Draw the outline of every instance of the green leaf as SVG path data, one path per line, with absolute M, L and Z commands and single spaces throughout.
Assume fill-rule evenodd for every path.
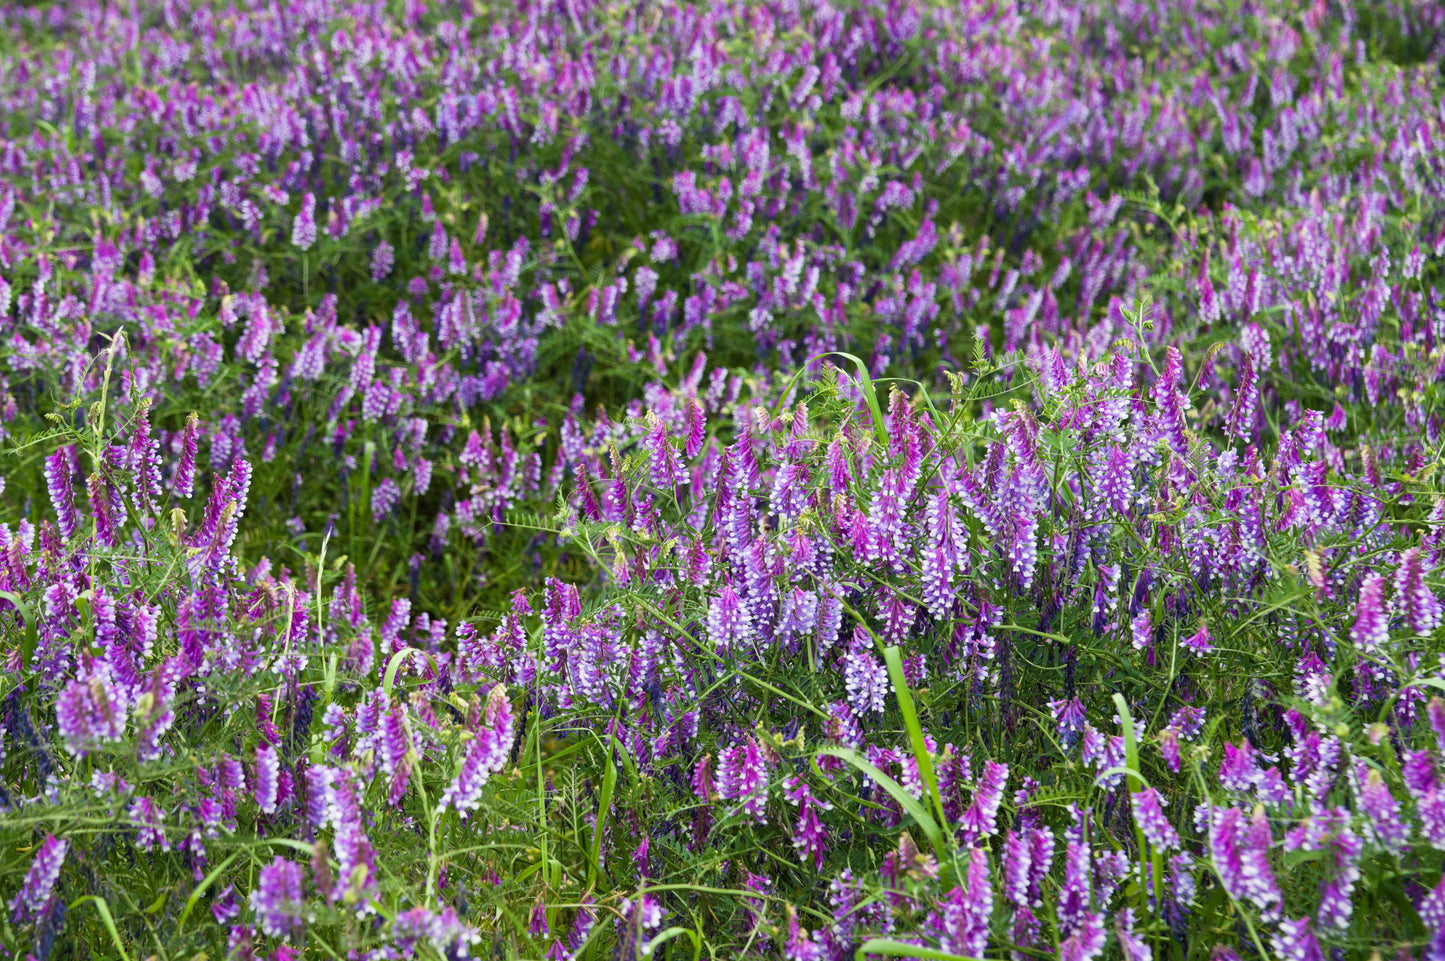
M 840 351 L 831 351 L 829 354 L 841 357 L 852 362 L 856 366 L 859 380 L 863 390 L 864 398 L 871 415 L 875 433 L 881 444 L 886 448 L 889 441 L 885 419 L 877 397 L 877 392 L 866 365 L 862 359 L 851 353 Z
M 1132 717 L 1123 694 L 1115 693 L 1113 699 L 1117 709 L 1123 731 L 1127 770 L 1130 772 L 1128 776 L 1128 786 L 1131 793 L 1137 792 L 1143 789 L 1142 779 L 1139 775 L 1138 750 Z
M 929 750 L 914 705 L 903 670 L 899 648 L 895 646 L 884 648 L 884 657 L 910 740 L 913 754 L 928 797 L 941 824 L 947 823 Z
M 1293 869 L 1303 864 L 1324 859 L 1329 852 L 1323 849 L 1314 850 L 1295 849 L 1284 853 L 1284 862 L 1287 868 Z
M 617 769 L 612 757 L 610 738 L 607 750 L 607 766 L 600 798 L 598 812 L 589 848 L 588 871 L 589 887 L 595 882 L 597 874 L 600 869 L 600 860 L 603 829 L 610 811 L 617 780 Z
M 8 591 L 0 591 L 0 597 L 10 602 L 17 610 L 25 623 L 25 634 L 19 649 L 21 669 L 24 670 L 31 660 L 38 643 L 38 624 L 31 610 L 18 594 Z
M 929 959 L 929 961 L 980 961 L 969 956 L 959 955 L 931 948 L 917 946 L 889 939 L 875 938 L 863 943 L 854 953 L 855 961 L 864 961 L 868 955 L 881 955 L 895 957 Z
M 431 655 L 412 647 L 406 647 L 392 655 L 388 662 L 383 681 L 383 689 L 389 699 L 392 695 L 395 679 L 401 664 L 406 657 L 412 654 L 421 654 L 427 657 L 428 661 L 435 665 Z
M 694 945 L 694 961 L 700 958 L 702 947 L 702 939 L 699 933 L 692 929 L 680 926 L 673 926 L 661 932 L 646 943 L 642 948 L 641 957 L 650 957 L 657 947 L 681 935 L 687 935 Z

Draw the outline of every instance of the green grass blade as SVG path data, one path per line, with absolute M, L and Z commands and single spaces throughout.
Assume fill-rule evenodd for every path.
M 870 778 L 892 796 L 919 825 L 932 846 L 936 855 L 941 859 L 946 856 L 947 848 L 940 826 L 918 800 L 914 798 L 894 779 L 880 770 L 852 749 L 831 746 L 819 749 L 818 754 L 836 757 L 848 763 Z
M 944 813 L 936 776 L 924 735 L 903 670 L 900 649 L 894 645 L 884 649 L 884 658 L 910 740 L 912 750 L 925 791 L 932 804 L 940 824 L 948 824 Z
M 107 902 L 102 898 L 96 895 L 86 895 L 78 899 L 69 906 L 71 911 L 88 901 L 94 903 L 105 927 L 109 933 L 116 950 L 122 961 L 130 961 Z

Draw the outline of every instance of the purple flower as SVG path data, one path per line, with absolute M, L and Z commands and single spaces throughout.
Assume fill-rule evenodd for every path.
M 902 557 L 905 537 L 905 517 L 904 500 L 907 493 L 904 475 L 898 468 L 889 468 L 883 472 L 878 490 L 874 495 L 868 516 L 870 535 L 869 548 L 866 555 L 869 559 L 880 560 L 895 570 L 901 571 L 903 567 Z
M 1445 876 L 1421 901 L 1418 910 L 1419 916 L 1425 927 L 1430 940 L 1426 948 L 1425 957 L 1430 961 L 1442 961 L 1445 957 Z
M 292 235 L 292 244 L 304 251 L 310 248 L 315 242 L 317 238 L 317 226 L 315 218 L 316 199 L 314 193 L 308 192 L 303 197 L 301 207 L 293 222 Z
M 1158 791 L 1151 787 L 1132 795 L 1135 820 L 1148 841 L 1163 854 L 1180 846 L 1180 836 L 1163 812 L 1161 798 Z
M 258 918 L 262 931 L 268 936 L 288 939 L 301 933 L 305 922 L 304 910 L 303 877 L 301 866 L 278 855 L 271 863 L 260 870 L 257 887 L 250 893 L 250 904 Z
M 1233 404 L 1229 412 L 1226 423 L 1226 432 L 1229 437 L 1238 440 L 1248 442 L 1252 436 L 1259 394 L 1257 378 L 1252 359 L 1249 355 L 1245 354 L 1239 376 Z
M 692 460 L 700 453 L 706 436 L 706 416 L 701 403 L 694 399 L 689 404 L 687 414 L 687 431 L 684 452 L 686 458 Z
M 1188 638 L 1181 642 L 1182 646 L 1196 654 L 1202 656 L 1214 650 L 1211 635 L 1206 624 L 1201 622 L 1196 632 Z
M 277 810 L 279 786 L 280 763 L 276 748 L 269 744 L 260 744 L 256 750 L 256 772 L 253 792 L 257 804 L 263 814 L 273 814 Z
M 172 484 L 173 495 L 179 498 L 190 498 L 193 493 L 199 431 L 199 418 L 193 411 L 187 417 L 182 433 L 181 442 L 182 446 L 181 455 L 176 468 Z
M 122 500 L 115 486 L 99 473 L 95 473 L 88 476 L 86 486 L 90 510 L 94 521 L 96 537 L 100 543 L 108 547 L 116 547 L 119 543 L 119 533 L 125 508 Z
M 1048 705 L 1055 719 L 1057 734 L 1062 747 L 1067 751 L 1075 745 L 1083 733 L 1086 721 L 1086 714 L 1081 700 L 1077 697 L 1065 699 L 1051 700 Z
M 750 613 L 730 582 L 724 583 L 718 595 L 710 601 L 707 619 L 708 637 L 721 652 L 753 641 Z
M 379 522 L 392 512 L 401 499 L 401 491 L 396 481 L 392 478 L 383 478 L 372 492 L 371 509 L 372 518 L 374 522 Z
M 1355 610 L 1355 621 L 1350 636 L 1360 651 L 1368 655 L 1379 655 L 1389 643 L 1388 618 L 1384 603 L 1384 579 L 1379 573 L 1369 573 L 1362 581 Z
M 1076 828 L 1070 831 L 1065 850 L 1065 872 L 1056 911 L 1060 934 L 1071 934 L 1085 923 L 1092 904 L 1092 867 L 1090 846 L 1082 831 Z M 1076 808 L 1075 817 L 1081 820 L 1087 817 L 1087 812 L 1079 812 Z
M 130 820 L 137 829 L 136 846 L 144 851 L 171 851 L 171 843 L 165 831 L 165 810 L 147 795 L 134 799 L 128 808 L 127 813 Z
M 1135 917 L 1133 909 L 1126 907 L 1119 911 L 1115 918 L 1114 928 L 1124 961 L 1151 961 L 1152 952 L 1147 942 L 1134 931 Z
M 1380 771 L 1368 767 L 1363 761 L 1356 763 L 1355 769 L 1360 808 L 1367 818 L 1366 826 L 1382 846 L 1391 849 L 1398 849 L 1408 838 L 1410 830 L 1401 820 L 1399 803 L 1391 793 Z
M 1237 900 L 1251 903 L 1261 910 L 1266 919 L 1277 918 L 1282 905 L 1282 896 L 1269 862 L 1269 851 L 1272 839 L 1268 822 L 1262 808 L 1251 818 L 1237 808 L 1230 807 L 1216 810 L 1209 817 L 1209 845 L 1214 865 L 1226 891 Z
M 644 445 L 650 456 L 650 468 L 653 485 L 664 491 L 671 491 L 679 485 L 685 483 L 687 478 L 673 445 L 666 426 L 654 412 L 649 412 L 647 418 L 648 432 L 644 441 Z
M 821 870 L 826 856 L 826 834 L 818 817 L 818 812 L 830 810 L 833 806 L 814 797 L 808 784 L 799 778 L 791 777 L 784 781 L 784 797 L 799 807 L 799 816 L 794 828 L 793 845 L 802 858 L 805 865 L 811 860 L 814 870 Z
M 1316 917 L 1323 928 L 1340 929 L 1347 926 L 1353 911 L 1352 898 L 1353 889 L 1360 876 L 1358 860 L 1363 850 L 1363 841 L 1349 828 L 1350 812 L 1340 808 L 1315 810 L 1300 824 L 1286 834 L 1285 851 L 1327 851 L 1331 856 L 1326 863 L 1327 877 L 1321 885 L 1321 899 Z
M 45 459 L 45 478 L 50 499 L 57 515 L 57 526 L 62 536 L 68 539 L 75 536 L 78 529 L 78 517 L 74 503 L 73 477 L 76 467 L 76 452 L 73 445 L 66 445 Z
M 765 812 L 768 773 L 766 763 L 756 741 L 750 737 L 739 744 L 720 752 L 718 765 L 716 787 L 718 796 L 724 800 L 741 800 L 743 810 L 758 824 L 766 823 Z
M 20 889 L 10 903 L 15 923 L 22 923 L 38 916 L 49 900 L 62 870 L 68 850 L 68 841 L 48 834 L 37 851 Z
M 515 720 L 505 686 L 497 685 L 489 694 L 484 722 L 479 730 L 475 730 L 460 771 L 441 797 L 440 808 L 454 807 L 464 820 L 469 812 L 480 808 L 482 788 L 492 774 L 499 772 L 505 764 L 515 738 Z
M 942 912 L 945 950 L 955 954 L 982 959 L 988 945 L 993 904 L 993 891 L 989 876 L 988 858 L 986 850 L 974 847 L 968 852 L 967 881 L 966 888 L 956 886 L 944 901 Z
M 787 913 L 789 921 L 788 936 L 783 953 L 784 961 L 824 961 L 829 956 L 825 949 L 821 931 L 810 938 L 808 931 L 800 927 L 795 910 L 789 904 Z
M 1059 961 L 1092 961 L 1102 953 L 1106 943 L 1106 932 L 1101 916 L 1093 912 L 1086 912 L 1073 931 L 1059 946 Z
M 1137 650 L 1142 651 L 1147 649 L 1152 641 L 1153 635 L 1153 630 L 1150 610 L 1144 609 L 1130 621 L 1130 634 L 1132 646 Z
M 1413 631 L 1418 634 L 1429 635 L 1440 625 L 1442 618 L 1442 605 L 1424 581 L 1424 558 L 1419 548 L 1412 548 L 1402 553 L 1394 584 L 1397 605 Z
M 1003 859 L 1003 889 L 1005 897 L 1017 908 L 1041 907 L 1042 902 L 1040 885 L 1051 869 L 1054 849 L 1054 835 L 1048 827 L 1025 827 L 1021 833 L 1010 830 L 1005 840 Z
M 373 252 L 371 262 L 371 279 L 375 282 L 380 282 L 390 274 L 394 263 L 394 247 L 383 238 L 377 244 Z
M 481 941 L 481 932 L 463 922 L 454 907 L 447 906 L 437 912 L 421 906 L 399 913 L 392 924 L 390 935 L 405 957 L 411 957 L 418 943 L 424 941 L 441 957 L 468 957 L 468 947 Z
M 997 815 L 1006 787 L 1009 771 L 1007 765 L 990 760 L 985 762 L 978 785 L 971 803 L 960 819 L 960 835 L 966 843 L 977 843 L 995 833 L 997 829 Z
M 1308 916 L 1294 920 L 1284 919 L 1279 922 L 1278 933 L 1271 935 L 1271 945 L 1280 961 L 1323 961 L 1324 957 L 1319 943 L 1311 928 L 1311 922 Z
M 927 513 L 927 538 L 921 559 L 922 587 L 922 598 L 931 613 L 938 618 L 945 618 L 954 601 L 953 578 L 956 571 L 967 562 L 967 552 L 961 548 L 960 540 L 963 528 L 947 489 L 939 491 L 929 499 Z
M 865 634 L 860 637 L 855 634 L 854 641 L 849 647 L 844 659 L 844 676 L 849 702 L 858 714 L 882 714 L 890 687 L 885 666 L 871 651 L 871 640 Z
M 412 760 L 411 756 L 412 742 L 409 724 L 402 705 L 398 703 L 385 712 L 381 720 L 380 743 L 383 768 L 390 779 L 388 797 L 389 803 L 396 804 L 405 796 L 412 771 Z
M 79 677 L 68 682 L 56 700 L 57 727 L 69 752 L 76 757 L 82 757 L 106 744 L 118 741 L 124 736 L 127 719 L 128 703 L 123 700 L 105 662 L 97 662 L 88 677 Z
M 1130 460 L 1125 450 L 1115 444 L 1110 444 L 1105 467 L 1099 483 L 1099 496 L 1106 507 L 1122 514 L 1127 512 L 1134 495 L 1134 484 Z

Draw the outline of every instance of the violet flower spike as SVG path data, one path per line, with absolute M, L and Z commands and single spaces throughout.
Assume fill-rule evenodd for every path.
M 60 876 L 68 851 L 69 841 L 48 834 L 39 847 L 19 891 L 10 903 L 16 924 L 37 917 L 45 907 Z

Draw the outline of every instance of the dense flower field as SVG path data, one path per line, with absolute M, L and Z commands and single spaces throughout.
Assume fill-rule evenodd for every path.
M 0 7 L 0 946 L 16 958 L 681 959 L 1445 959 L 1445 9 L 1430 0 L 758 0 L 488 3 L 483 0 L 80 0 Z

